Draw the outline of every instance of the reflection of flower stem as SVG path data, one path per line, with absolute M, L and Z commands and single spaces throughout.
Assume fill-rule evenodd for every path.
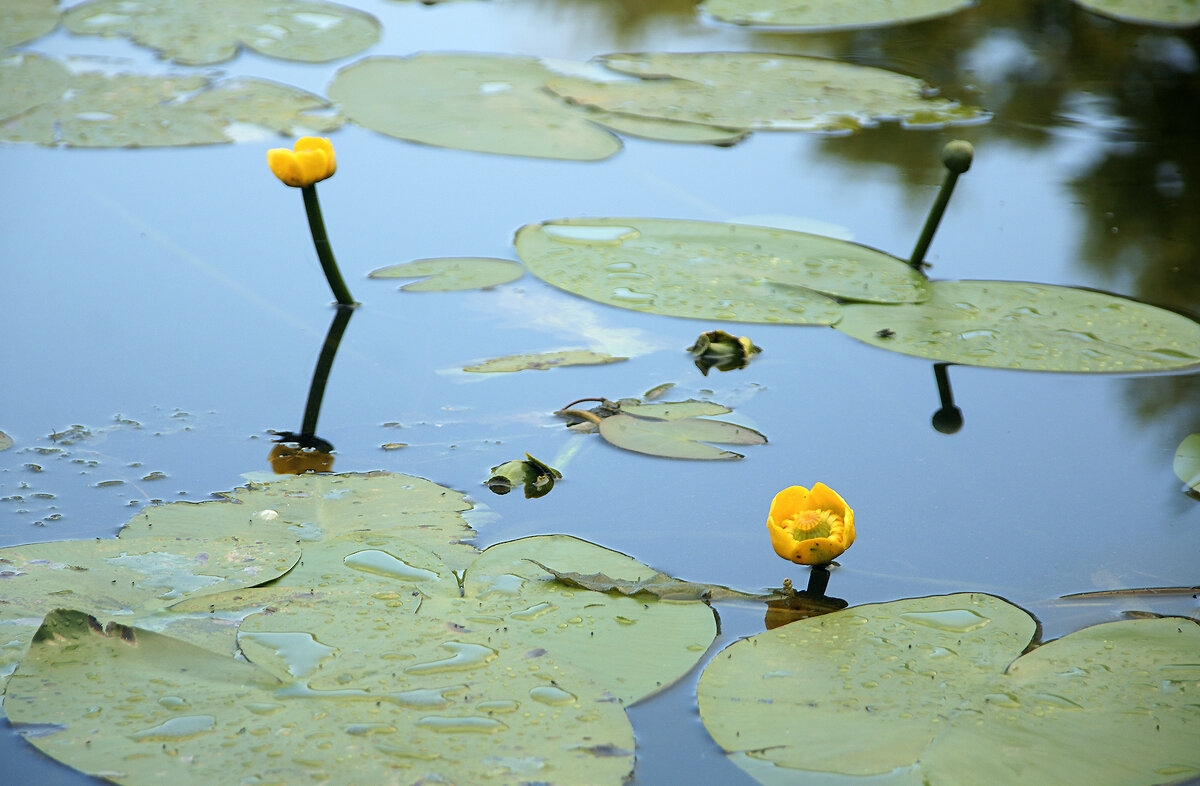
M 302 186 L 302 193 L 313 240 L 322 268 L 339 306 L 353 306 L 357 305 L 345 284 L 333 254 L 324 225 L 315 185 Z
M 346 305 L 339 305 L 329 328 L 325 342 L 315 367 L 306 406 L 300 435 L 302 439 L 314 437 L 327 380 L 342 337 L 353 312 L 353 307 Z
M 947 370 L 950 363 L 941 362 L 934 364 L 934 373 L 941 404 L 941 408 L 935 412 L 932 418 L 932 425 L 939 433 L 952 434 L 960 430 L 963 424 L 963 417 L 960 409 L 955 405 Z
M 830 574 L 826 566 L 821 565 L 811 567 L 806 593 L 816 596 L 824 596 L 830 579 Z
M 924 258 L 950 199 L 958 177 L 969 169 L 973 156 L 973 148 L 969 143 L 957 139 L 944 146 L 942 153 L 943 163 L 947 170 L 945 178 L 908 264 L 914 269 L 920 271 L 924 265 Z

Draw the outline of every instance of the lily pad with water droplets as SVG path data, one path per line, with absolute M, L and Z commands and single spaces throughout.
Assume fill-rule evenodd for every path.
M 59 21 L 59 10 L 55 0 L 6 0 L 0 7 L 0 49 L 16 46 L 37 39 L 55 29 Z M 0 89 L 0 97 L 5 94 Z
M 545 370 L 564 366 L 601 365 L 628 360 L 627 357 L 612 356 L 606 353 L 578 349 L 543 353 L 536 353 L 499 357 L 466 367 L 463 371 L 477 373 L 506 373 L 525 370 Z
M 700 8 L 718 21 L 740 25 L 821 30 L 886 26 L 945 16 L 974 5 L 976 0 L 706 0 Z
M 983 281 L 940 281 L 929 284 L 930 297 L 925 303 L 884 307 L 858 304 L 845 306 L 837 329 L 874 346 L 942 362 L 1028 370 L 1070 372 L 1140 372 L 1183 368 L 1200 365 L 1200 323 L 1180 314 L 1124 298 L 1095 291 L 1032 283 Z
M 243 46 L 270 57 L 303 62 L 325 62 L 353 55 L 379 42 L 380 26 L 375 17 L 346 6 L 314 0 L 221 0 L 199 3 L 194 0 L 89 0 L 65 11 L 63 23 L 71 32 L 82 35 L 125 36 L 137 43 L 155 49 L 164 57 L 184 65 L 211 65 L 232 59 Z
M 545 82 L 557 75 L 535 58 L 501 55 L 438 53 L 420 53 L 407 57 L 371 57 L 339 70 L 327 91 L 353 121 L 379 133 L 429 145 L 490 153 L 568 160 L 602 160 L 616 153 L 622 147 L 619 138 L 589 122 L 585 115 L 545 92 Z
M 706 443 L 746 445 L 766 444 L 766 436 L 752 429 L 726 422 L 690 417 L 668 420 L 644 418 L 621 413 L 600 420 L 599 433 L 604 439 L 615 446 L 636 452 L 667 458 L 706 460 L 734 460 L 743 458 L 742 454 L 718 448 Z
M 1193 0 L 1075 0 L 1078 4 L 1091 11 L 1118 20 L 1132 23 L 1168 27 L 1192 27 L 1200 25 L 1200 4 Z
M 1189 435 L 1181 442 L 1176 451 L 1173 463 L 1173 470 L 1178 478 L 1192 491 L 1200 492 L 1200 433 Z
M 700 678 L 698 693 L 701 716 L 709 732 L 737 764 L 764 784 L 788 784 L 819 774 L 869 777 L 891 783 L 1169 783 L 1200 773 L 1199 720 L 1195 711 L 1195 691 L 1200 688 L 1194 654 L 1200 650 L 1200 625 L 1180 617 L 1097 624 L 1022 654 L 1036 631 L 1036 621 L 1021 609 L 986 594 L 955 594 L 860 606 L 800 621 L 734 643 L 711 661 Z
M 522 277 L 526 271 L 519 263 L 509 260 L 490 258 L 438 258 L 418 260 L 377 269 L 369 274 L 369 278 L 424 278 L 425 280 L 409 283 L 399 288 L 404 291 L 417 292 L 445 292 L 487 288 L 514 281 Z
M 739 129 L 844 132 L 877 125 L 881 120 L 895 120 L 906 126 L 932 127 L 985 121 L 989 116 L 985 111 L 933 96 L 930 88 L 920 80 L 882 69 L 810 57 L 763 53 L 715 52 L 703 53 L 606 54 L 596 60 L 613 71 L 640 77 L 638 81 L 597 81 L 565 76 L 547 82 L 549 90 L 578 104 L 611 112 Z
M 867 247 L 827 237 L 767 227 L 710 222 L 640 218 L 557 219 L 520 228 L 514 241 L 519 255 L 531 273 L 557 287 L 600 302 L 629 309 L 696 319 L 829 325 L 840 319 L 841 307 L 831 297 L 878 302 L 918 302 L 926 297 L 927 280 L 900 259 Z

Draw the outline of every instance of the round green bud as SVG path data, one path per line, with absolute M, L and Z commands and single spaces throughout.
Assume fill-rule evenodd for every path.
M 969 170 L 973 159 L 974 151 L 973 147 L 969 142 L 962 140 L 954 140 L 947 143 L 942 149 L 942 161 L 947 169 L 959 175 Z

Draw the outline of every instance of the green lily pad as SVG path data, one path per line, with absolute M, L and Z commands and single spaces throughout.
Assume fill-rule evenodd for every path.
M 691 418 L 725 414 L 732 412 L 730 408 L 715 402 L 691 399 L 684 401 L 670 402 L 631 403 L 624 401 L 620 402 L 620 412 L 644 418 L 651 418 L 665 420 L 675 420 L 683 418 Z
M 1200 433 L 1188 435 L 1179 445 L 1174 456 L 1173 469 L 1177 477 L 1193 491 L 1200 491 Z
M 643 78 L 637 81 L 595 81 L 573 77 L 559 77 L 546 83 L 551 91 L 578 104 L 611 112 L 739 129 L 844 132 L 877 125 L 882 120 L 897 120 L 904 126 L 937 127 L 953 124 L 981 122 L 990 116 L 982 110 L 931 96 L 931 88 L 919 80 L 878 68 L 802 56 L 760 53 L 717 52 L 713 53 L 657 53 L 604 55 L 595 60 L 612 70 Z
M 0 450 L 5 450 L 12 447 L 14 443 L 12 437 L 0 430 Z
M 211 65 L 232 59 L 243 46 L 267 56 L 293 61 L 325 62 L 353 55 L 379 42 L 381 26 L 373 16 L 345 6 L 314 0 L 212 0 L 203 4 L 187 0 L 164 0 L 156 3 L 137 0 L 90 0 L 65 11 L 62 22 L 71 32 L 82 35 L 123 36 L 158 51 L 163 57 L 184 65 Z
M 341 126 L 343 119 L 327 112 L 331 104 L 318 96 L 287 86 L 258 79 L 235 79 L 216 82 L 205 76 L 161 76 L 88 72 L 71 74 L 58 62 L 35 56 L 20 56 L 0 64 L 0 87 L 7 83 L 23 86 L 0 104 L 0 140 L 84 147 L 140 147 L 215 144 L 235 142 L 234 127 L 240 124 L 253 125 L 274 133 L 325 132 Z
M 488 288 L 515 281 L 524 275 L 526 269 L 518 263 L 510 260 L 490 258 L 436 258 L 418 260 L 377 269 L 369 274 L 369 278 L 425 278 L 425 280 L 403 285 L 400 290 L 415 292 L 444 292 Z
M 1169 27 L 1189 27 L 1200 25 L 1200 4 L 1193 0 L 1074 0 L 1080 5 L 1096 13 L 1119 20 L 1139 24 Z
M 523 354 L 496 358 L 463 368 L 465 372 L 486 373 L 513 372 L 524 370 L 544 370 L 563 366 L 600 365 L 629 360 L 627 358 L 589 350 L 568 350 L 554 352 Z
M 609 443 L 624 449 L 660 457 L 705 460 L 731 460 L 743 458 L 742 454 L 720 449 L 706 443 L 749 445 L 766 444 L 766 437 L 754 430 L 726 422 L 689 417 L 672 420 L 659 420 L 637 417 L 622 413 L 601 419 L 598 432 Z
M 55 0 L 6 0 L 0 8 L 0 49 L 16 46 L 36 39 L 56 29 L 59 19 L 59 11 Z M 0 96 L 4 96 L 4 91 L 0 89 Z
M 619 138 L 587 121 L 585 115 L 546 93 L 543 85 L 556 74 L 535 58 L 499 55 L 420 53 L 407 57 L 371 57 L 339 70 L 328 88 L 328 94 L 354 122 L 379 133 L 429 145 L 497 154 L 573 160 L 602 160 L 621 150 Z
M 974 5 L 976 0 L 825 0 L 819 2 L 802 2 L 798 0 L 705 0 L 700 8 L 716 20 L 733 24 L 772 27 L 823 29 L 858 28 L 900 24 L 945 16 Z
M 1200 364 L 1200 324 L 1182 315 L 1146 304 L 1090 290 L 1019 282 L 971 281 L 940 281 L 929 284 L 930 298 L 922 304 L 888 306 L 846 305 L 837 329 L 874 346 L 934 360 L 969 365 L 1061 372 L 1136 372 L 1184 368 Z
M 742 129 L 732 129 L 689 122 L 680 122 L 633 115 L 625 115 L 597 110 L 587 112 L 586 117 L 593 123 L 623 135 L 657 141 L 725 146 L 731 146 L 740 142 L 749 135 L 749 131 Z
M 1036 630 L 1036 621 L 1019 608 L 989 595 L 957 594 L 860 606 L 801 621 L 734 643 L 712 660 L 700 678 L 698 692 L 701 717 L 712 736 L 740 766 L 762 783 L 794 783 L 806 773 L 834 773 L 908 783 L 1156 783 L 1177 781 L 1200 774 L 1200 747 L 1195 745 L 1200 723 L 1195 711 L 1200 626 L 1190 619 L 1164 618 L 1102 624 L 1069 635 L 1022 655 Z
M 696 319 L 829 325 L 840 319 L 841 307 L 830 297 L 875 302 L 919 302 L 926 297 L 927 280 L 903 261 L 879 251 L 837 239 L 769 227 L 708 222 L 639 218 L 598 218 L 547 221 L 522 227 L 514 239 L 519 256 L 532 273 L 552 285 L 593 300 L 628 309 Z

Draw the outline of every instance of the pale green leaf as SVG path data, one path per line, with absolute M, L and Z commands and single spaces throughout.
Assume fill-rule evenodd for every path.
M 1200 433 L 1186 436 L 1176 450 L 1173 463 L 1173 470 L 1179 479 L 1192 490 L 1200 492 Z
M 551 91 L 576 103 L 610 112 L 738 129 L 846 132 L 876 125 L 882 120 L 898 120 L 902 125 L 928 127 L 982 121 L 988 118 L 986 111 L 931 96 L 929 87 L 920 80 L 882 69 L 810 57 L 766 53 L 714 52 L 706 53 L 652 53 L 604 55 L 596 60 L 614 71 L 636 76 L 642 80 L 595 81 L 574 77 L 559 77 L 546 83 Z
M 350 56 L 379 42 L 380 26 L 375 17 L 346 6 L 314 0 L 210 0 L 202 4 L 191 0 L 164 0 L 155 3 L 142 0 L 90 0 L 65 11 L 63 23 L 71 32 L 82 35 L 124 36 L 141 45 L 153 48 L 166 58 L 185 65 L 211 65 L 232 59 L 243 46 L 268 56 L 294 61 L 325 62 Z
M 12 447 L 14 443 L 12 437 L 0 430 L 0 450 L 5 450 Z
M 707 601 L 729 599 L 756 599 L 761 597 L 717 585 L 684 581 L 657 571 L 653 576 L 635 581 L 623 579 L 615 579 L 604 573 L 586 574 L 556 570 L 534 560 L 530 560 L 566 585 L 599 592 L 612 593 L 632 597 L 644 594 L 662 600 L 700 600 Z
M 1018 282 L 974 281 L 940 281 L 929 284 L 930 299 L 921 304 L 882 306 L 854 304 L 843 307 L 843 319 L 834 326 L 857 339 L 885 349 L 938 361 L 972 365 L 1044 371 L 1085 372 L 1134 372 L 1184 368 L 1200 364 L 1200 323 L 1174 312 L 1124 298 L 1084 289 Z
M 57 100 L 65 93 L 71 80 L 71 73 L 58 61 L 35 53 L 17 53 L 0 60 L 0 120 L 14 117 L 38 105 Z
M 511 372 L 525 370 L 543 370 L 565 366 L 590 365 L 600 365 L 627 360 L 627 358 L 589 350 L 567 350 L 553 352 L 524 354 L 496 358 L 463 368 L 466 372 L 484 373 Z
M 588 122 L 585 115 L 546 93 L 544 83 L 555 75 L 536 58 L 498 55 L 434 53 L 420 53 L 407 57 L 370 57 L 339 70 L 327 91 L 353 121 L 374 131 L 415 142 L 464 150 L 555 159 L 600 160 L 617 153 L 622 145 L 617 137 Z
M 1111 623 L 1088 628 L 1021 655 L 1036 631 L 1036 622 L 1027 613 L 995 597 L 976 594 L 958 594 L 866 605 L 799 621 L 733 644 L 714 659 L 702 675 L 698 688 L 701 717 L 711 735 L 742 767 L 764 783 L 793 783 L 809 772 L 867 776 L 889 783 L 1169 783 L 1200 771 L 1194 693 L 1200 683 L 1194 662 L 1200 643 L 1200 627 L 1190 620 L 1170 618 Z
M 856 28 L 893 25 L 944 16 L 972 6 L 976 0 L 705 0 L 700 8 L 718 21 L 741 25 L 794 28 L 823 29 Z
M 719 146 L 731 146 L 740 142 L 749 135 L 749 131 L 742 129 L 731 129 L 689 122 L 680 122 L 640 116 L 592 110 L 585 116 L 592 122 L 598 125 L 624 135 L 657 141 L 700 144 L 709 144 Z
M 621 402 L 620 411 L 637 417 L 670 420 L 726 414 L 733 412 L 729 407 L 713 402 L 690 399 L 686 401 L 671 402 L 631 403 Z
M 5 0 L 0 6 L 0 49 L 16 46 L 36 39 L 54 30 L 59 20 L 59 11 L 55 0 Z M 4 90 L 0 88 L 0 98 L 5 95 Z
M 372 271 L 369 278 L 424 278 L 425 280 L 405 284 L 400 290 L 415 292 L 444 292 L 487 288 L 514 281 L 524 276 L 525 269 L 518 263 L 509 260 L 490 258 L 434 258 L 414 261 L 385 267 Z
M 1093 12 L 1119 20 L 1139 24 L 1169 27 L 1192 27 L 1200 24 L 1200 4 L 1195 0 L 1075 0 L 1078 4 Z
M 741 454 L 717 448 L 705 443 L 748 445 L 766 444 L 766 437 L 754 430 L 722 421 L 716 421 L 690 417 L 673 420 L 659 420 L 636 417 L 626 414 L 618 414 L 600 420 L 599 431 L 602 437 L 613 445 L 631 451 L 669 458 L 709 460 L 728 460 L 744 458 Z

